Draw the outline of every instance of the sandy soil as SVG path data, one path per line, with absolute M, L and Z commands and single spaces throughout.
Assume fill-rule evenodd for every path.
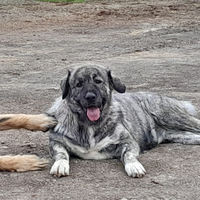
M 125 83 L 129 91 L 153 91 L 191 101 L 200 109 L 200 2 L 196 0 L 162 0 L 108 1 L 89 1 L 83 4 L 54 4 L 20 0 L 0 0 L 0 113 L 38 113 L 43 112 L 50 107 L 55 98 L 61 94 L 59 87 L 60 79 L 65 75 L 67 70 L 79 65 L 91 63 L 109 66 Z M 28 200 L 32 199 L 53 200 L 57 199 L 62 200 L 70 199 L 77 200 L 85 200 L 92 199 L 99 200 L 164 199 L 199 199 L 200 193 L 199 187 L 200 183 L 200 155 L 199 146 L 186 146 L 178 144 L 164 144 L 143 154 L 140 159 L 147 171 L 146 177 L 139 179 L 134 179 L 127 176 L 120 161 L 116 160 L 92 161 L 77 159 L 71 159 L 71 173 L 69 177 L 58 178 L 52 177 L 49 172 L 52 163 L 43 171 L 20 173 L 1 172 L 0 199 L 5 200 Z M 0 155 L 13 154 L 36 154 L 50 160 L 48 149 L 48 133 L 12 130 L 0 133 Z

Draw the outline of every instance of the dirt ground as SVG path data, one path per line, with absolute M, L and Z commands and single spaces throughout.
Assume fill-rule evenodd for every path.
M 59 86 L 60 80 L 68 70 L 75 66 L 90 63 L 108 66 L 120 77 L 127 86 L 127 91 L 152 91 L 190 101 L 200 109 L 200 0 L 162 0 L 102 1 L 88 1 L 82 4 L 58 4 L 21 0 L 0 0 L 0 113 L 40 113 L 46 111 L 51 105 L 55 98 L 61 94 Z M 22 130 L 1 131 L 0 138 L 0 155 L 13 154 L 35 154 L 50 160 L 50 164 L 45 170 L 25 173 L 18 173 L 0 172 L 0 200 L 28 200 L 32 199 L 51 200 L 57 199 L 62 200 L 70 199 L 77 200 L 103 200 L 164 199 L 199 199 L 200 193 L 200 147 L 177 144 L 163 144 L 156 148 L 141 155 L 140 160 L 148 172 L 146 176 L 140 179 L 127 177 L 120 160 L 108 160 L 98 161 L 75 159 L 71 159 L 71 167 L 70 176 L 61 178 L 54 178 L 48 173 L 52 164 L 48 150 L 48 133 L 38 132 L 30 132 Z

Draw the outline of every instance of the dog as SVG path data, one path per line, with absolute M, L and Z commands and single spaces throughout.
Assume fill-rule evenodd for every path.
M 47 131 L 55 126 L 57 122 L 56 121 L 52 116 L 49 116 L 46 114 L 30 115 L 22 114 L 7 114 L 3 115 L 0 115 L 0 131 L 12 129 L 20 129 L 22 128 L 33 131 L 43 131 L 43 132 Z M 18 155 L 14 156 L 9 155 L 5 156 L 0 156 L 0 170 L 5 171 L 10 171 L 23 172 L 37 170 L 44 168 L 48 163 L 48 161 L 44 159 L 40 159 L 40 158 L 34 155 Z
M 50 130 L 49 139 L 50 152 L 54 160 L 50 173 L 55 176 L 65 176 L 69 175 L 69 159 L 70 155 L 75 155 L 84 159 L 105 159 L 116 158 L 121 160 L 124 165 L 126 173 L 131 177 L 143 177 L 146 172 L 142 164 L 138 161 L 138 157 L 141 152 L 152 148 L 163 142 L 170 142 L 186 144 L 200 144 L 200 120 L 195 117 L 196 111 L 195 107 L 190 103 L 185 101 L 181 101 L 157 94 L 147 92 L 129 93 L 125 93 L 126 88 L 119 78 L 112 75 L 111 71 L 95 65 L 83 66 L 68 72 L 68 74 L 61 82 L 62 96 L 57 99 L 47 113 L 56 117 L 58 123 L 55 128 Z M 112 94 L 114 89 L 118 93 Z

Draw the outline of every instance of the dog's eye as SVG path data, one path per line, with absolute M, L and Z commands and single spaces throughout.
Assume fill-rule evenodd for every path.
M 76 84 L 76 87 L 82 87 L 83 84 L 80 82 Z
M 93 81 L 97 84 L 103 83 L 102 82 L 102 81 L 97 79 L 96 79 Z

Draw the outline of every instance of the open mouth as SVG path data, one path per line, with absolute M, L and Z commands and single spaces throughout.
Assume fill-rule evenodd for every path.
M 100 109 L 97 107 L 91 107 L 87 108 L 87 116 L 90 121 L 97 121 L 100 117 Z

